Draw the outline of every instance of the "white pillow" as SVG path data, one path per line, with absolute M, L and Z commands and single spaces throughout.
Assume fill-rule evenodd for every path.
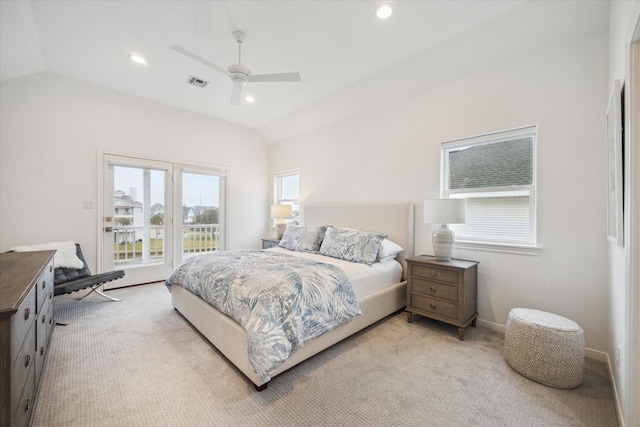
M 388 239 L 384 239 L 379 250 L 378 255 L 378 260 L 381 260 L 385 258 L 391 257 L 392 259 L 396 257 L 399 253 L 403 251 L 404 249 L 396 243 Z
M 42 244 L 15 246 L 9 249 L 10 251 L 21 252 L 33 251 L 52 250 L 56 250 L 54 257 L 54 267 L 57 268 L 61 267 L 66 268 L 80 269 L 83 268 L 84 264 L 76 255 L 76 247 L 74 241 L 68 241 L 66 242 L 55 242 Z

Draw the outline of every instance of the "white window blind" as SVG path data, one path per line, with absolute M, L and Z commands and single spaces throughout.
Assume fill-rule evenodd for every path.
M 466 209 L 466 224 L 451 224 L 450 226 L 460 240 L 463 236 L 471 240 L 510 243 L 521 243 L 528 240 L 530 235 L 529 206 L 529 196 L 524 196 L 511 197 L 467 198 Z
M 466 224 L 452 224 L 451 228 L 456 234 L 456 240 L 493 244 L 535 246 L 535 143 L 536 131 L 535 126 L 519 129 L 442 143 L 443 167 L 443 198 L 466 198 Z

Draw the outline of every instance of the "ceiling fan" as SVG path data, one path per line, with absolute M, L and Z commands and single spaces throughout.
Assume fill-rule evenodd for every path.
M 259 82 L 300 82 L 301 78 L 298 72 L 267 74 L 253 75 L 248 67 L 241 64 L 241 48 L 246 36 L 242 31 L 234 31 L 233 36 L 238 44 L 238 63 L 229 66 L 225 69 L 178 45 L 171 46 L 171 49 L 226 75 L 230 77 L 234 85 L 231 96 L 230 105 L 238 105 L 240 102 L 244 85 L 248 83 Z

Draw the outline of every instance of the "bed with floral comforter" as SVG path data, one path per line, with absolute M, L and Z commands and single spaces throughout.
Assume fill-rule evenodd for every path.
M 349 279 L 339 267 L 286 254 L 259 250 L 235 250 L 192 257 L 181 264 L 166 281 L 168 288 L 173 284 L 179 285 L 202 298 L 221 312 L 231 317 L 246 330 L 249 361 L 260 381 L 268 381 L 273 371 L 307 341 L 350 320 L 361 313 Z

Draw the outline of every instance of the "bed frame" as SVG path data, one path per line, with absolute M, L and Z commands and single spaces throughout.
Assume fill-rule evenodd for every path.
M 413 255 L 414 203 L 393 203 L 389 204 L 369 204 L 307 205 L 302 207 L 302 221 L 305 226 L 332 225 L 338 227 L 355 228 L 365 231 L 387 233 L 389 239 L 401 245 L 405 250 L 397 258 L 403 265 L 403 280 L 392 286 L 358 300 L 363 315 L 354 317 L 351 321 L 307 342 L 272 373 L 272 378 L 381 319 L 403 308 L 406 304 L 406 264 L 404 259 Z M 173 306 L 253 383 L 257 390 L 264 390 L 269 382 L 260 381 L 254 372 L 247 358 L 247 339 L 245 330 L 231 318 L 219 312 L 204 300 L 174 283 L 171 288 Z

